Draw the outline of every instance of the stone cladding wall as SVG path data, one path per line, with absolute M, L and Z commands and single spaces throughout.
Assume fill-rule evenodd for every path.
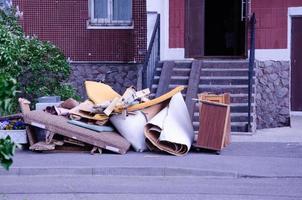
M 87 98 L 87 97 L 84 85 L 84 81 L 87 80 L 97 81 L 101 81 L 111 86 L 114 90 L 120 94 L 123 94 L 126 89 L 131 86 L 139 87 L 138 81 L 141 65 L 139 64 L 104 64 L 82 63 L 71 63 L 71 74 L 69 79 L 69 83 L 76 88 L 78 92 L 82 98 Z
M 256 117 L 257 129 L 270 128 L 281 127 L 290 125 L 290 63 L 287 61 L 256 61 L 256 81 L 255 79 L 256 92 L 255 101 L 256 99 Z

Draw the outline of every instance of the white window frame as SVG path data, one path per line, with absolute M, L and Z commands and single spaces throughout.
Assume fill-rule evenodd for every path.
M 133 24 L 132 19 L 128 20 L 113 20 L 113 0 L 107 0 L 107 6 L 108 6 L 107 10 L 108 14 L 107 18 L 95 18 L 94 15 L 94 0 L 89 0 L 89 13 L 90 19 L 88 22 L 88 29 L 111 28 L 109 29 L 122 28 L 128 29 L 129 28 L 133 28 Z

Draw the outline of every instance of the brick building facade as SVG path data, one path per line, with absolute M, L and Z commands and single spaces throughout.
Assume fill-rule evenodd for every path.
M 89 10 L 89 0 L 13 0 L 14 5 L 18 5 L 23 14 L 21 21 L 23 27 L 26 34 L 31 35 L 37 35 L 40 39 L 50 41 L 56 45 L 64 52 L 65 56 L 70 58 L 72 61 L 117 62 L 126 62 L 141 63 L 145 59 L 147 38 L 147 24 L 146 1 L 142 0 L 132 0 L 132 25 L 128 27 L 109 27 L 91 28 L 88 24 L 90 19 Z

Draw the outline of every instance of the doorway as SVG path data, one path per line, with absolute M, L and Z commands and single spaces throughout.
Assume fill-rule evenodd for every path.
M 186 0 L 186 25 L 185 48 L 185 53 L 186 57 L 196 58 L 201 57 L 247 57 L 247 15 L 248 5 L 247 0 L 237 0 L 219 1 L 219 2 L 211 0 Z
M 302 17 L 292 17 L 291 40 L 291 111 L 302 111 L 302 59 L 301 55 L 302 43 Z

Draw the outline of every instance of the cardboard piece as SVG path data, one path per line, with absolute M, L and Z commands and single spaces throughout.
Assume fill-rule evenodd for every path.
M 184 155 L 188 152 L 190 148 L 194 138 L 194 132 L 191 120 L 184 100 L 182 94 L 179 92 L 171 98 L 171 99 L 167 107 L 162 110 L 156 115 L 146 124 L 144 129 L 144 133 L 146 137 L 146 142 L 150 150 L 163 151 L 177 156 Z
M 66 100 L 60 104 L 60 107 L 67 109 L 69 109 L 69 110 L 79 105 L 79 102 L 72 98 L 70 98 Z
M 176 94 L 182 91 L 185 87 L 183 86 L 179 86 L 173 89 L 169 92 L 161 96 L 156 98 L 149 101 L 147 101 L 143 103 L 133 105 L 128 107 L 127 110 L 127 111 L 131 112 L 135 111 L 142 110 L 149 107 L 162 103 L 170 99 Z M 114 110 L 117 112 L 121 113 L 124 109 L 123 107 L 118 107 Z
M 107 116 L 103 114 L 96 114 L 92 113 L 94 109 L 93 107 L 94 105 L 93 101 L 87 100 L 85 101 L 79 105 L 70 110 L 69 113 L 70 115 L 79 117 L 92 120 L 103 122 L 104 125 L 108 120 L 108 116 Z
M 122 97 L 116 92 L 108 85 L 102 83 L 91 81 L 85 81 L 85 86 L 87 95 L 91 101 L 95 104 L 102 104 L 102 103 L 107 101 L 112 100 L 117 97 L 118 98 Z

